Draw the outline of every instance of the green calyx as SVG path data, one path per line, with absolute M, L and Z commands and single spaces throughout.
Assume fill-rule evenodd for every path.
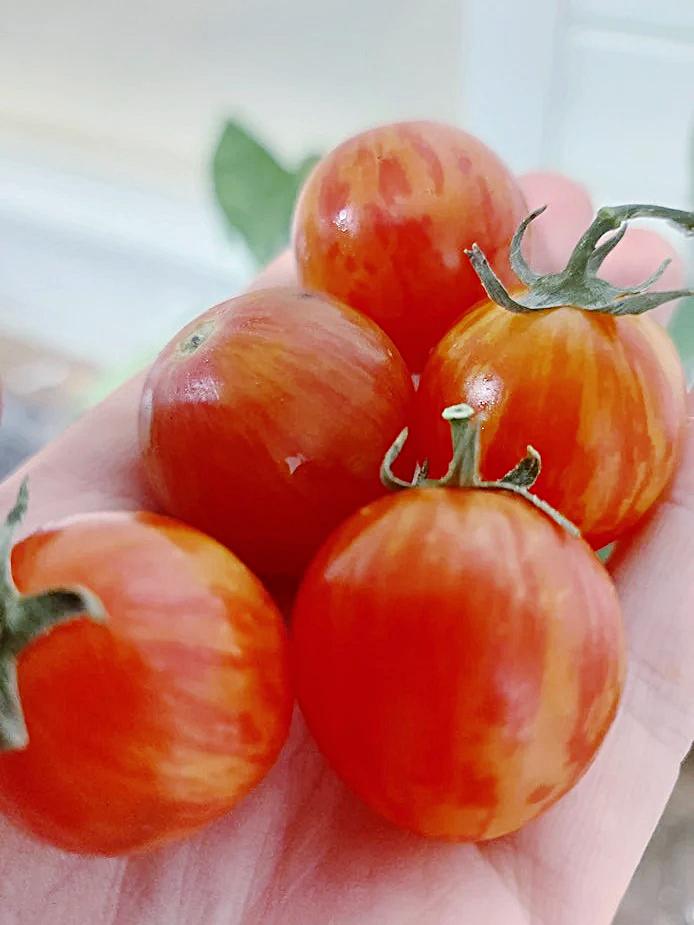
M 0 567 L 0 752 L 25 748 L 29 739 L 19 693 L 17 675 L 17 659 L 22 650 L 38 637 L 50 631 L 56 624 L 80 617 L 86 617 L 101 623 L 105 618 L 104 609 L 97 597 L 84 588 L 56 588 L 32 596 L 19 593 L 12 576 L 10 558 L 14 531 L 24 517 L 28 503 L 28 487 L 26 479 L 20 487 L 17 499 L 0 530 L 0 556 L 2 560 Z
M 509 257 L 513 271 L 528 288 L 522 299 L 512 297 L 492 269 L 482 250 L 475 244 L 466 253 L 490 298 L 502 307 L 517 314 L 566 306 L 613 315 L 640 314 L 674 299 L 694 295 L 694 290 L 686 289 L 650 293 L 649 289 L 662 275 L 671 261 L 666 259 L 657 270 L 640 285 L 627 289 L 621 289 L 598 277 L 597 273 L 605 259 L 624 237 L 628 220 L 642 217 L 664 219 L 687 234 L 694 234 L 694 213 L 647 204 L 632 204 L 600 209 L 592 223 L 577 243 L 564 270 L 557 274 L 538 275 L 526 262 L 521 251 L 523 236 L 530 223 L 546 210 L 546 205 L 534 211 L 522 221 L 512 240 Z M 601 243 L 603 236 L 611 231 L 616 232 Z
M 581 536 L 578 528 L 560 513 L 530 491 L 541 471 L 541 459 L 539 453 L 531 446 L 527 446 L 527 455 L 498 481 L 483 480 L 480 475 L 480 423 L 473 408 L 466 404 L 458 404 L 445 408 L 441 416 L 450 424 L 453 454 L 446 473 L 441 479 L 428 479 L 428 461 L 417 464 L 412 481 L 408 482 L 396 476 L 392 468 L 408 439 L 408 428 L 404 429 L 397 437 L 384 457 L 380 474 L 382 483 L 386 488 L 396 491 L 414 488 L 447 487 L 452 488 L 467 488 L 508 491 L 520 496 L 540 510 L 573 536 Z

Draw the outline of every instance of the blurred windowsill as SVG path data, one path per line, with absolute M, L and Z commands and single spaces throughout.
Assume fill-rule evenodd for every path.
M 243 246 L 227 237 L 212 200 L 199 201 L 112 179 L 79 174 L 36 157 L 0 146 L 0 327 L 0 332 L 97 366 L 108 367 L 130 362 L 139 353 L 148 354 L 160 347 L 183 323 L 217 302 L 236 293 L 250 277 L 253 265 Z

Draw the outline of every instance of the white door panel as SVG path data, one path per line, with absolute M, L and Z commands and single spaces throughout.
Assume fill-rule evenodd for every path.
M 589 180 L 600 201 L 651 200 L 681 206 L 689 191 L 689 163 L 686 155 L 693 125 L 694 93 L 694 45 L 661 39 L 622 37 L 597 31 L 577 30 L 570 33 L 564 60 L 563 98 L 555 101 L 555 131 L 549 141 L 550 157 L 562 170 Z
M 630 26 L 639 25 L 658 30 L 689 28 L 694 31 L 694 2 L 688 0 L 626 0 L 570 0 L 570 10 L 577 17 L 585 15 L 593 17 L 596 21 L 621 22 Z
M 551 0 L 531 0 L 511 5 L 498 0 L 466 0 L 468 54 L 464 65 L 462 119 L 502 154 L 517 171 L 545 168 L 562 170 L 585 182 L 599 201 L 648 199 L 681 205 L 691 202 L 694 149 L 694 0 L 572 0 L 567 4 Z

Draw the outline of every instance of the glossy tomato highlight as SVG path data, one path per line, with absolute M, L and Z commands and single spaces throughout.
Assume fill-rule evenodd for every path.
M 252 292 L 215 307 L 185 328 L 165 349 L 152 368 L 144 389 L 140 420 L 144 464 L 154 490 L 164 510 L 220 539 L 262 576 L 298 577 L 318 545 L 344 517 L 384 492 L 379 479 L 379 463 L 392 440 L 407 421 L 414 393 L 410 375 L 396 348 L 378 326 L 354 310 L 327 297 L 294 289 L 270 289 Z
M 414 371 L 420 370 L 429 351 L 450 326 L 483 295 L 482 287 L 464 254 L 476 240 L 485 250 L 497 272 L 508 284 L 514 281 L 508 262 L 508 248 L 516 227 L 527 210 L 517 182 L 498 157 L 478 139 L 455 127 L 431 122 L 403 122 L 367 130 L 341 144 L 317 165 L 303 188 L 295 213 L 293 239 L 300 280 L 308 287 L 330 293 L 373 318 L 388 333 Z
M 419 488 L 379 500 L 353 516 L 333 534 L 314 560 L 301 586 L 293 614 L 292 639 L 297 696 L 308 725 L 325 757 L 350 788 L 378 813 L 399 826 L 429 837 L 475 841 L 511 833 L 544 810 L 575 784 L 591 762 L 616 712 L 624 674 L 624 646 L 620 611 L 613 584 L 590 548 L 524 500 L 502 490 Z
M 469 254 L 492 298 L 483 301 L 445 335 L 432 353 L 420 380 L 413 437 L 419 454 L 427 456 L 433 475 L 441 474 L 449 457 L 450 439 L 440 411 L 451 404 L 465 402 L 478 412 L 482 425 L 482 475 L 493 480 L 509 470 L 530 442 L 541 454 L 544 466 L 537 482 L 537 493 L 577 525 L 587 540 L 597 549 L 629 531 L 661 496 L 672 479 L 679 457 L 686 417 L 684 375 L 676 348 L 666 331 L 643 313 L 689 292 L 685 290 L 661 292 L 648 289 L 666 270 L 667 263 L 641 285 L 625 290 L 597 276 L 603 262 L 623 238 L 628 218 L 645 216 L 666 218 L 686 229 L 694 230 L 694 214 L 648 205 L 629 205 L 600 210 L 574 250 L 563 272 L 542 276 L 533 272 L 512 248 L 512 261 L 528 288 L 508 293 L 477 246 Z M 541 209 L 523 222 L 516 237 L 519 244 L 525 226 Z M 613 237 L 602 239 L 610 229 L 617 230 Z
M 240 561 L 215 541 L 184 525 L 156 515 L 122 513 L 75 517 L 37 532 L 18 544 L 12 552 L 12 575 L 21 593 L 34 596 L 53 588 L 80 587 L 97 596 L 106 617 L 100 624 L 79 617 L 50 629 L 21 648 L 15 667 L 26 731 L 3 699 L 3 750 L 0 754 L 0 808 L 18 825 L 54 845 L 70 851 L 111 855 L 143 850 L 185 836 L 230 810 L 266 774 L 278 755 L 287 734 L 292 704 L 284 623 L 263 587 Z M 9 731 L 18 739 L 13 750 Z
M 660 496 L 672 478 L 679 455 L 685 417 L 685 383 L 678 354 L 667 333 L 647 316 L 612 317 L 568 307 L 531 315 L 515 314 L 486 301 L 451 330 L 435 349 L 421 379 L 413 434 L 416 445 L 429 457 L 432 475 L 443 473 L 450 454 L 450 435 L 439 413 L 453 402 L 465 401 L 478 411 L 482 420 L 482 474 L 496 479 L 509 469 L 530 442 L 542 455 L 543 468 L 536 485 L 537 493 L 577 525 L 589 543 L 599 549 L 631 528 Z

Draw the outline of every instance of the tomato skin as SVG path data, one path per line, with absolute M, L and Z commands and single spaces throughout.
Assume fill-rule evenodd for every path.
M 509 284 L 515 281 L 508 262 L 509 243 L 527 208 L 515 179 L 496 155 L 476 138 L 452 126 L 422 121 L 385 125 L 360 134 L 341 144 L 318 164 L 306 182 L 296 207 L 293 238 L 299 276 L 305 286 L 332 294 L 373 318 L 392 338 L 413 370 L 420 371 L 430 349 L 459 317 L 485 294 L 463 250 L 478 242 L 501 278 Z
M 533 491 L 575 523 L 590 544 L 599 549 L 632 528 L 669 485 L 677 463 L 686 415 L 684 378 L 677 352 L 666 332 L 646 315 L 616 317 L 569 307 L 516 315 L 487 301 L 481 304 L 449 332 L 436 347 L 421 378 L 412 437 L 419 455 L 429 457 L 433 475 L 442 474 L 450 457 L 450 435 L 440 415 L 444 407 L 462 401 L 472 405 L 482 421 L 482 473 L 485 478 L 497 479 L 512 467 L 530 443 L 542 454 L 542 471 Z
M 29 733 L 26 749 L 0 753 L 0 808 L 17 824 L 60 848 L 81 853 L 112 855 L 145 850 L 192 832 L 231 809 L 270 770 L 287 735 L 292 705 L 287 642 L 283 621 L 260 583 L 239 560 L 210 538 L 170 519 L 143 513 L 89 515 L 68 520 L 28 537 L 12 551 L 12 572 L 20 590 L 31 594 L 52 587 L 79 584 L 98 594 L 108 614 L 104 625 L 82 620 L 61 624 L 26 647 L 17 660 L 19 689 Z
M 356 514 L 329 539 L 312 564 L 299 591 L 292 624 L 292 650 L 297 697 L 308 724 L 326 758 L 351 789 L 379 813 L 397 825 L 429 837 L 471 841 L 493 838 L 513 831 L 545 809 L 573 785 L 589 765 L 615 714 L 625 670 L 621 614 L 612 582 L 590 549 L 523 500 L 501 491 L 416 489 L 378 501 Z
M 145 466 L 158 499 L 167 512 L 219 539 L 262 576 L 298 576 L 322 540 L 344 517 L 385 491 L 379 480 L 379 465 L 390 443 L 407 422 L 414 396 L 410 375 L 393 344 L 371 320 L 329 298 L 290 288 L 255 291 L 215 307 L 182 331 L 159 356 L 145 386 L 141 416 L 141 440 Z M 212 330 L 199 349 L 185 356 L 179 346 L 199 328 Z

